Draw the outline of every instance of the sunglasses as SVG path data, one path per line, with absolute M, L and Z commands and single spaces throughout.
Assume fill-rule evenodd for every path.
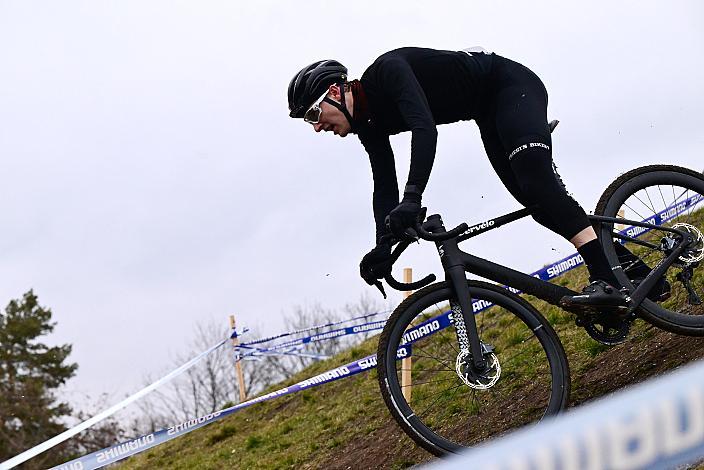
M 327 97 L 327 90 L 326 93 L 305 112 L 303 118 L 305 122 L 312 124 L 319 124 L 322 111 L 321 106 L 322 102 L 326 102 L 338 108 L 342 105 Z
M 322 99 L 320 101 L 312 105 L 305 113 L 303 117 L 304 121 L 310 124 L 315 124 L 319 123 L 322 112 L 320 104 L 322 103 Z

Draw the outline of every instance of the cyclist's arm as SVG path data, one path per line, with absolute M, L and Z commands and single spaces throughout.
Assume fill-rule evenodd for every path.
M 401 116 L 412 133 L 411 150 L 411 162 L 407 184 L 416 187 L 419 192 L 423 192 L 429 179 L 435 156 L 437 137 L 437 131 L 432 113 L 425 94 L 408 62 L 400 58 L 391 57 L 380 63 L 379 71 L 381 84 L 385 94 L 395 102 Z
M 373 209 L 376 226 L 376 237 L 377 243 L 381 236 L 387 233 L 387 229 L 385 225 L 385 218 L 399 203 L 399 195 L 397 178 L 395 168 L 394 155 L 387 135 L 371 130 L 360 132 L 359 138 L 368 154 L 372 170 L 374 187 L 373 196 Z

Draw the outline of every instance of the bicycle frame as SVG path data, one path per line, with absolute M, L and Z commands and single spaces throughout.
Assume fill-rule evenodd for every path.
M 578 294 L 573 290 L 557 285 L 475 256 L 461 250 L 458 245 L 463 241 L 530 215 L 532 209 L 526 208 L 471 226 L 458 236 L 445 240 L 435 242 L 448 283 L 452 285 L 461 308 L 466 330 L 458 333 L 458 337 L 461 347 L 469 346 L 474 364 L 480 370 L 487 366 L 483 356 L 472 308 L 471 294 L 467 285 L 465 271 L 520 290 L 557 306 L 562 297 Z M 628 313 L 632 314 L 639 306 L 655 283 L 681 254 L 692 239 L 687 232 L 628 219 L 589 215 L 591 222 L 611 224 L 618 223 L 670 232 L 679 235 L 681 240 L 672 250 L 670 254 L 657 265 L 630 295 Z M 446 231 L 440 216 L 436 214 L 429 217 L 423 225 L 424 229 L 433 234 L 442 234 Z M 614 232 L 614 237 L 629 240 L 635 239 Z M 622 269 L 620 265 L 611 269 Z

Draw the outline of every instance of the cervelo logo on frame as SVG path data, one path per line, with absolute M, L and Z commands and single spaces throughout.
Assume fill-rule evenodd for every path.
M 468 235 L 478 231 L 483 231 L 481 230 L 487 229 L 495 225 L 495 221 L 493 218 L 492 220 L 486 221 L 479 224 L 474 225 L 470 227 L 464 232 L 459 236 L 461 236 Z

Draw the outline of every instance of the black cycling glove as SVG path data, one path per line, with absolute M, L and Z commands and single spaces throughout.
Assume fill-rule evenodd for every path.
M 419 222 L 419 216 L 421 212 L 421 196 L 419 192 L 414 192 L 406 191 L 400 204 L 390 212 L 387 221 L 388 227 L 392 234 L 399 239 L 404 239 L 407 228 L 415 228 L 416 223 Z
M 360 263 L 360 276 L 370 285 L 374 285 L 377 279 L 382 279 L 387 275 L 391 273 L 393 262 L 391 256 L 391 243 L 383 239 L 367 254 L 363 257 Z

